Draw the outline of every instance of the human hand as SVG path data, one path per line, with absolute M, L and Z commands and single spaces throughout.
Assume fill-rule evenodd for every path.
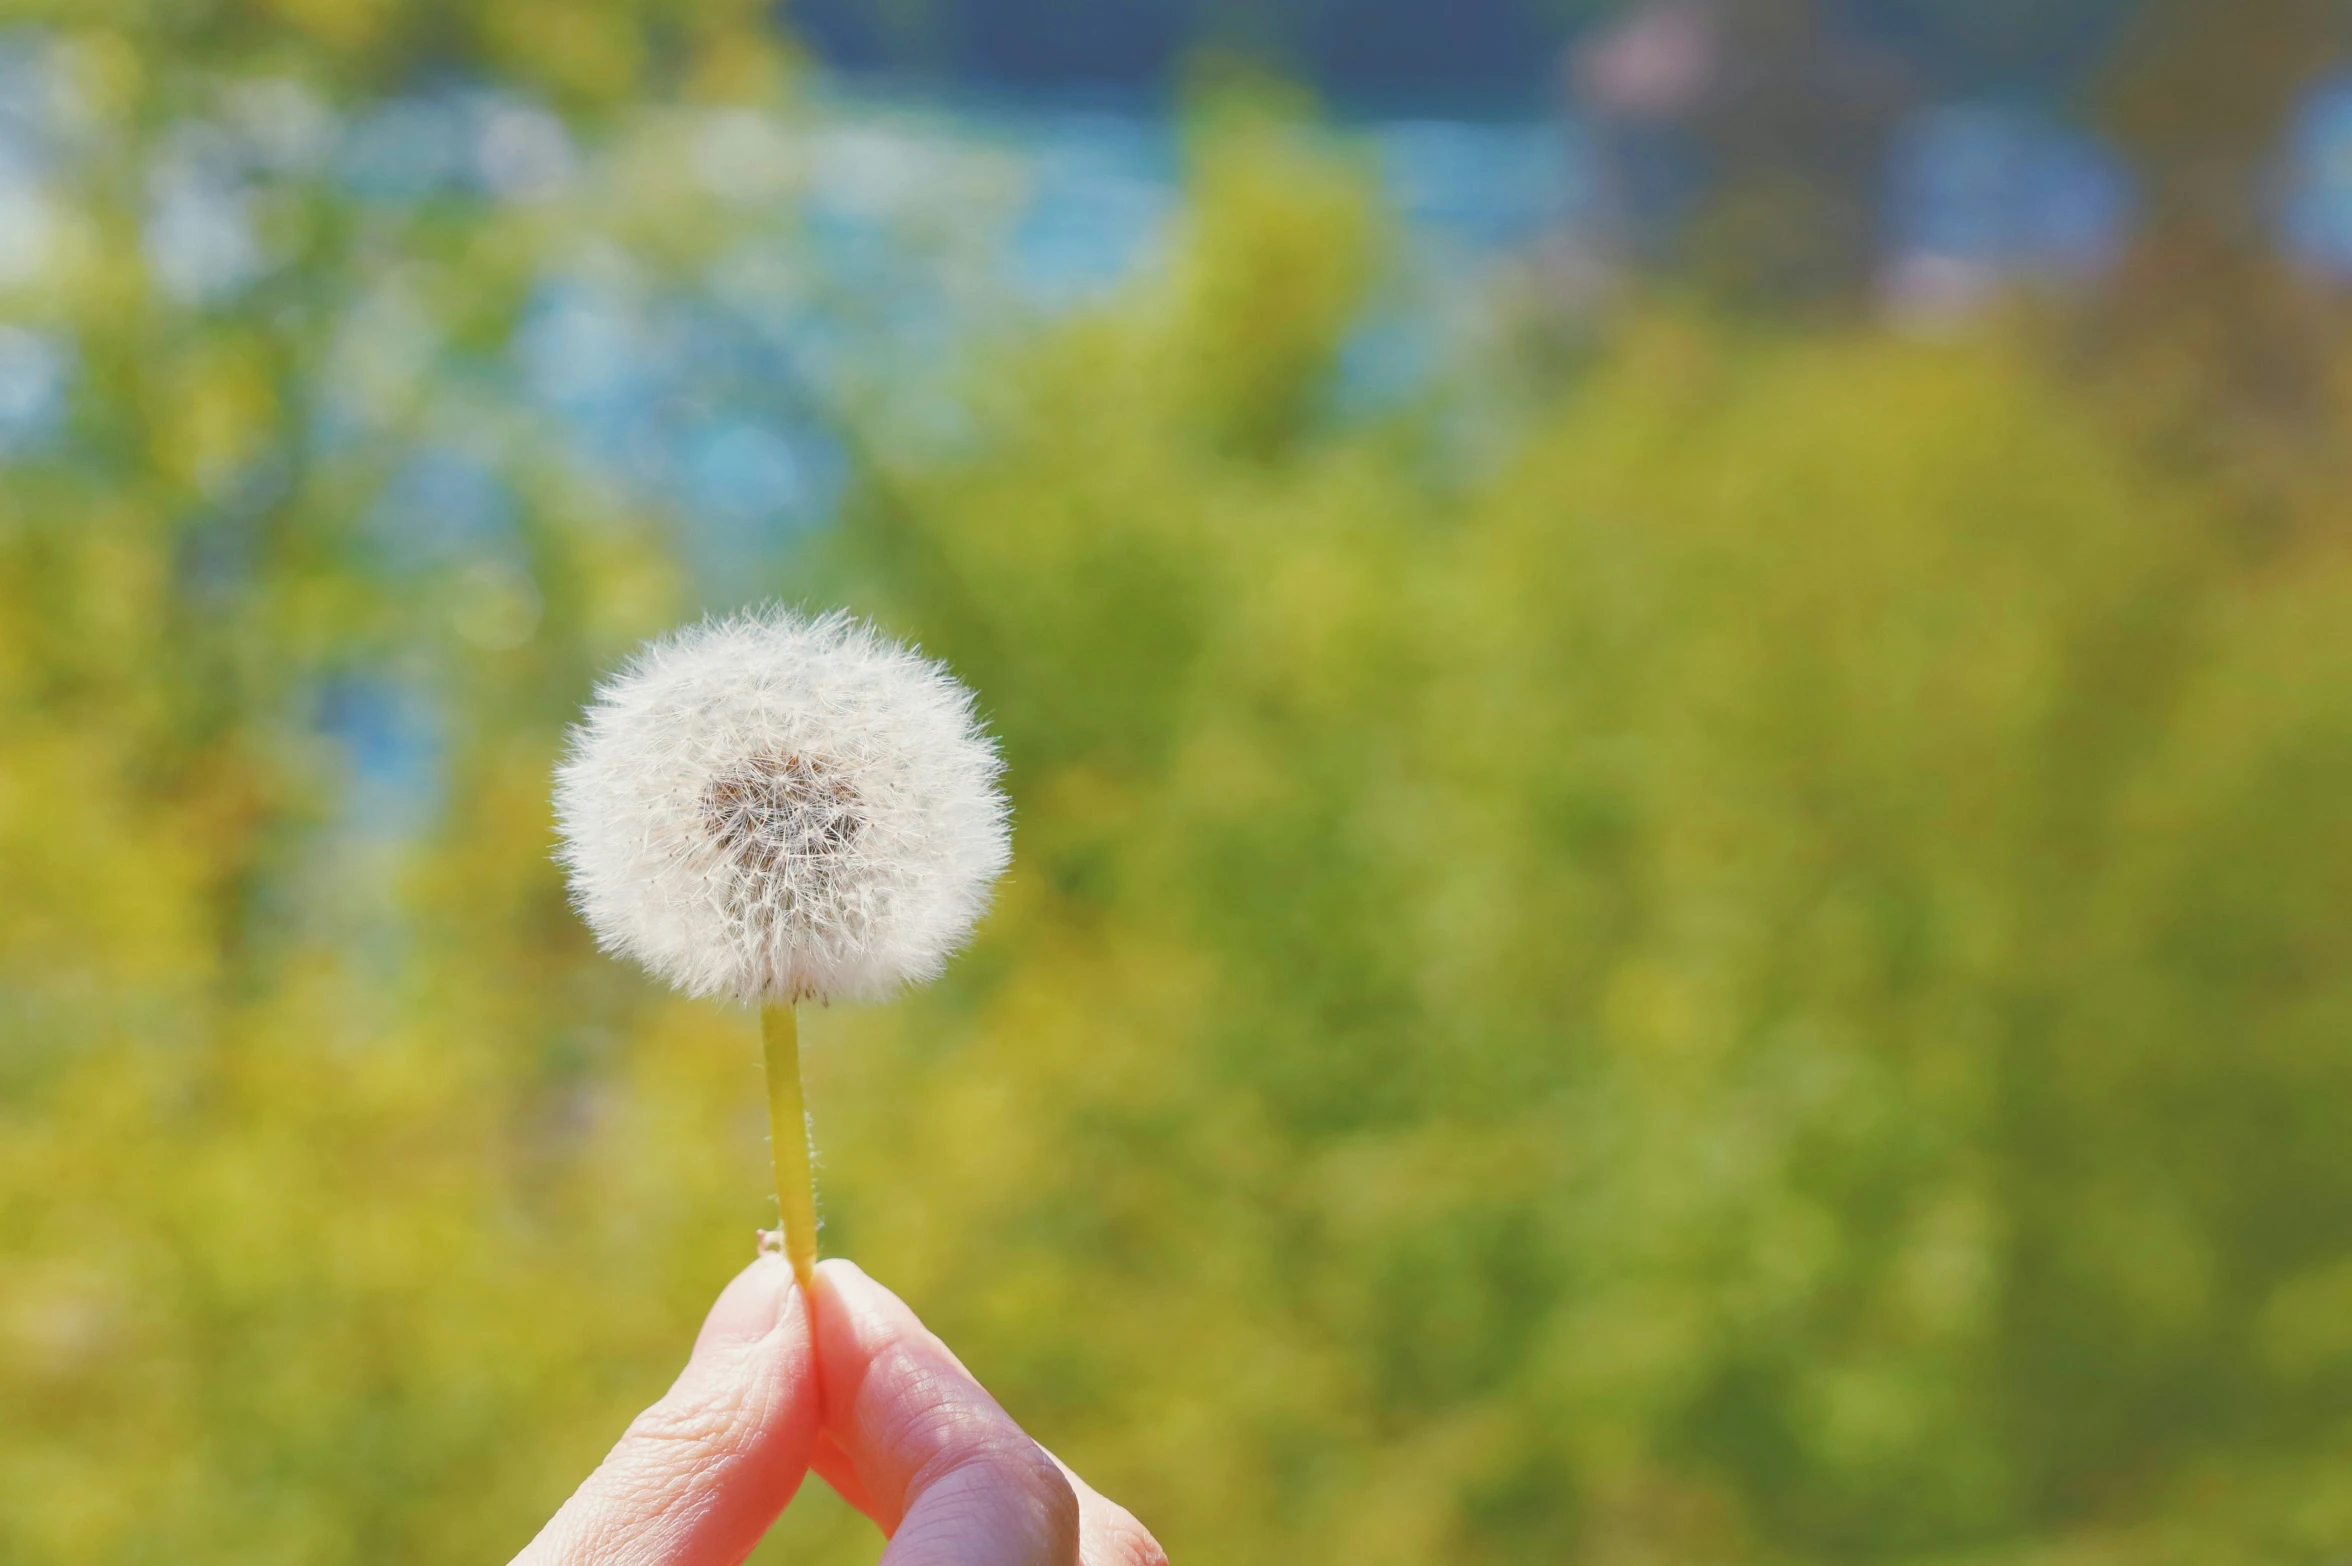
M 815 1340 L 789 1268 L 780 1257 L 762 1256 L 730 1283 L 706 1319 L 688 1365 L 666 1395 L 637 1418 L 604 1461 L 516 1560 L 513 1566 L 734 1566 L 751 1551 L 812 1468 L 890 1537 L 880 1566 L 1166 1566 L 1166 1556 L 1133 1516 L 1095 1492 L 1027 1436 L 902 1302 L 847 1261 L 826 1261 L 817 1271 Z

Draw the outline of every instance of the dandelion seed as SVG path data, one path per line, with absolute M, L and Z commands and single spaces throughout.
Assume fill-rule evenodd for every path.
M 793 1006 L 801 1001 L 872 1000 L 936 976 L 969 934 L 1009 856 L 1007 808 L 996 785 L 1002 763 L 974 715 L 972 694 L 939 665 L 840 613 L 809 620 L 775 609 L 711 621 L 650 644 L 591 702 L 557 774 L 556 807 L 574 902 L 606 950 L 630 956 L 690 995 L 728 995 L 762 1008 L 785 1249 L 805 1284 L 816 1248 Z

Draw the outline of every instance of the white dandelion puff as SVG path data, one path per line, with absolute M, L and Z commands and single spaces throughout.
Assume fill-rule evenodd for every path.
M 794 1005 L 804 1000 L 873 999 L 935 976 L 970 933 L 1009 857 L 1007 809 L 997 785 L 1002 762 L 975 715 L 973 695 L 941 666 L 841 613 L 808 619 L 777 608 L 702 623 L 644 647 L 620 675 L 598 689 L 557 772 L 555 804 L 574 901 L 606 950 L 628 955 L 691 995 L 729 995 L 760 1007 L 782 1247 L 807 1295 L 817 1252 L 817 1221 Z
M 1009 857 L 1007 808 L 996 785 L 1002 762 L 975 715 L 973 695 L 941 666 L 840 612 L 811 619 L 772 609 L 709 621 L 650 644 L 595 694 L 557 774 L 556 808 L 575 904 L 606 950 L 628 955 L 685 992 L 781 1006 L 804 1000 L 871 1000 L 934 977 L 970 933 Z

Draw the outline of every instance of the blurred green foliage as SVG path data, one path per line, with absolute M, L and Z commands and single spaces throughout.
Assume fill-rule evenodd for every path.
M 1386 244 L 1359 180 L 1286 129 L 1241 115 L 1202 124 L 1177 263 L 1104 307 L 982 354 L 944 442 L 872 425 L 843 525 L 766 584 L 787 597 L 851 602 L 950 660 L 979 690 L 1010 756 L 1019 852 L 996 913 L 947 981 L 894 1007 L 809 1019 L 829 1242 L 905 1292 L 1030 1427 L 1191 1561 L 1524 1562 L 2314 1562 L 2352 1549 L 2352 1168 L 2341 1155 L 2352 1032 L 2352 565 L 2339 538 L 2249 548 L 2219 503 L 2001 343 L 1926 346 L 1853 333 L 1792 339 L 1663 310 L 1624 323 L 1573 377 L 1446 387 L 1377 420 L 1333 413 L 1330 371 Z M 686 275 L 725 237 L 727 215 L 679 183 L 672 124 L 651 110 L 596 181 L 557 205 L 355 213 L 319 187 L 270 214 L 301 261 L 233 307 L 173 304 L 128 241 L 146 117 L 132 96 L 63 233 L 73 256 L 7 305 L 74 333 L 85 366 L 67 451 L 0 469 L 0 1561 L 311 1563 L 496 1559 L 520 1545 L 671 1370 L 767 1211 L 756 1045 L 748 1018 L 672 999 L 592 952 L 549 861 L 548 769 L 593 675 L 695 607 L 665 519 L 599 481 L 475 368 L 510 334 L 531 277 L 592 239 Z M 391 569 L 363 522 L 407 441 L 463 428 L 515 493 L 528 616 L 463 560 Z M 392 830 L 313 721 L 341 679 L 387 669 L 437 712 L 447 780 L 428 827 Z M 779 1560 L 871 1560 L 871 1531 L 812 1494 L 763 1553 Z M 362 405 L 329 440 L 315 411 L 353 383 Z M 94 70 L 134 46 L 93 33 Z

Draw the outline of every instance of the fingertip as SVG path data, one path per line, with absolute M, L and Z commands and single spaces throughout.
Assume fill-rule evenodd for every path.
M 894 1341 L 919 1344 L 927 1354 L 942 1357 L 959 1372 L 970 1373 L 902 1298 L 844 1257 L 820 1262 L 816 1276 L 819 1360 L 839 1359 L 843 1370 L 856 1369 Z
M 920 1343 L 926 1350 L 945 1356 L 946 1350 L 907 1304 L 849 1260 L 836 1258 L 821 1262 L 815 1277 L 816 1350 L 827 1408 L 846 1407 L 874 1359 L 896 1343 Z
M 690 1358 L 666 1394 L 636 1418 L 607 1457 L 520 1558 L 533 1564 L 601 1560 L 683 1563 L 743 1559 L 793 1494 L 805 1472 L 818 1427 L 818 1387 L 807 1317 L 788 1265 L 763 1257 L 731 1279 L 705 1317 Z
M 851 1408 L 873 1357 L 896 1333 L 889 1306 L 905 1307 L 849 1260 L 830 1257 L 818 1264 L 813 1280 L 814 1347 L 821 1401 L 830 1422 Z
M 781 1326 L 803 1316 L 796 1299 L 797 1285 L 789 1266 L 779 1257 L 759 1256 L 728 1283 L 710 1309 L 696 1339 L 690 1360 L 699 1362 L 712 1353 L 760 1341 Z
M 820 1304 L 830 1300 L 844 1310 L 852 1310 L 870 1314 L 877 1306 L 894 1305 L 904 1311 L 904 1304 L 890 1291 L 877 1283 L 854 1262 L 846 1258 L 823 1259 L 817 1265 L 814 1276 L 815 1292 Z
M 1075 1494 L 1079 1511 L 1080 1560 L 1087 1566 L 1169 1566 L 1168 1557 L 1155 1538 L 1130 1511 L 1100 1494 L 1057 1458 L 1055 1462 Z

